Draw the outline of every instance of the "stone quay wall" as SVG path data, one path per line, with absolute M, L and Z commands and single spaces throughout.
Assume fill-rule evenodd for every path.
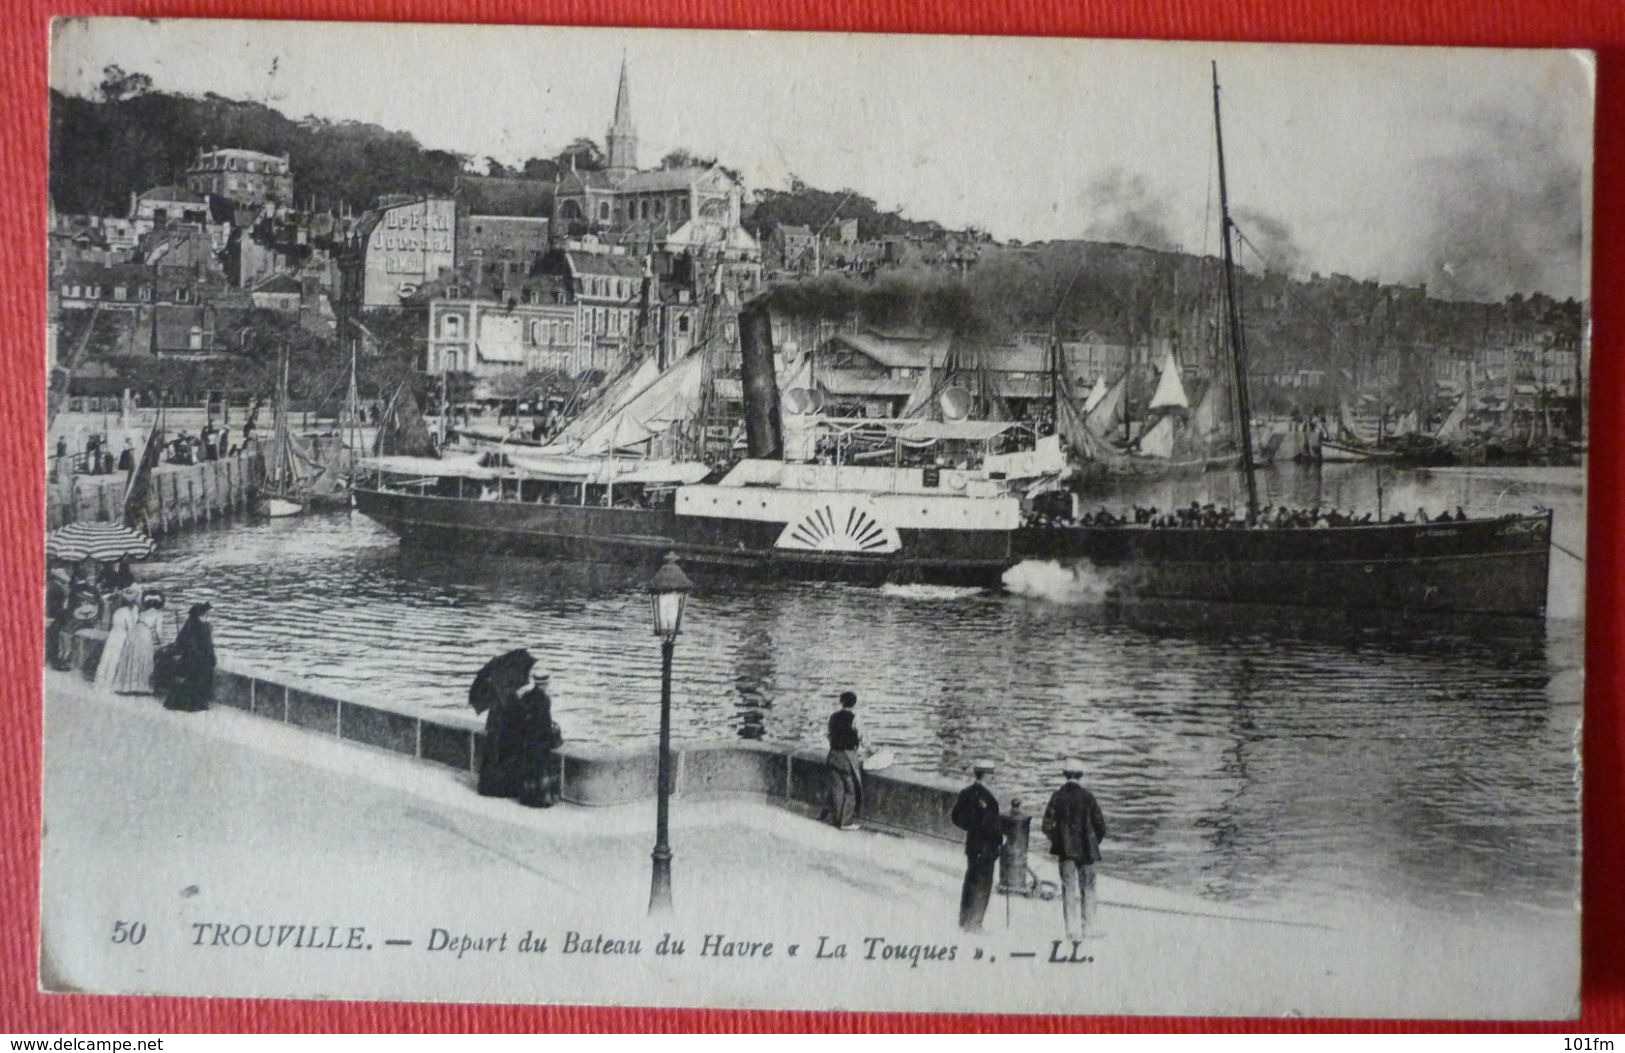
M 234 456 L 192 465 L 161 465 L 153 471 L 153 492 L 149 504 L 149 521 L 153 534 L 160 535 L 246 510 L 251 504 L 257 490 L 259 460 L 256 454 L 242 452 Z M 58 477 L 47 482 L 47 530 L 74 522 L 116 521 L 122 518 L 124 494 L 128 485 L 128 473 L 118 472 L 106 475 L 58 473 Z
M 232 707 L 260 717 L 468 773 L 477 773 L 484 749 L 483 719 L 469 710 L 424 717 L 334 696 L 309 684 L 223 666 L 217 669 L 214 704 Z M 673 743 L 671 789 L 676 799 L 744 795 L 811 814 L 823 804 L 827 783 L 823 753 L 751 741 L 722 740 Z M 605 749 L 566 744 L 554 753 L 562 800 L 580 806 L 609 806 L 651 800 L 656 796 L 658 752 L 655 748 Z M 890 768 L 865 774 L 863 822 L 872 827 L 960 842 L 964 835 L 948 821 L 960 784 L 935 776 Z M 106 632 L 82 629 L 76 636 L 76 667 L 92 678 Z

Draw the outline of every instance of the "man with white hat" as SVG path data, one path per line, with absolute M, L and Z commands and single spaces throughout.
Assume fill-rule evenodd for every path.
M 967 932 L 980 932 L 994 883 L 995 868 L 1003 841 L 999 802 L 982 781 L 996 770 L 992 760 L 979 759 L 973 762 L 973 782 L 960 792 L 950 816 L 954 825 L 965 832 L 966 871 L 962 887 L 959 918 L 961 929 Z
M 1079 783 L 1085 767 L 1081 759 L 1070 757 L 1061 762 L 1062 773 L 1066 781 L 1050 798 L 1042 822 L 1042 829 L 1051 841 L 1051 854 L 1057 857 L 1062 887 L 1063 913 L 1068 939 L 1082 940 L 1095 900 L 1095 867 L 1101 857 L 1098 843 L 1107 836 L 1105 820 L 1095 797 Z

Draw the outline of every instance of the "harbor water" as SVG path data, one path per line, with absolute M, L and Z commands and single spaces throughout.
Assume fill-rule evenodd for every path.
M 958 778 L 975 756 L 997 760 L 996 792 L 1040 813 L 1063 755 L 1081 755 L 1110 824 L 1105 864 L 1114 875 L 1230 903 L 1307 905 L 1396 900 L 1444 912 L 1573 910 L 1578 885 L 1578 730 L 1582 689 L 1583 469 L 1400 470 L 1350 466 L 1272 468 L 1261 476 L 1264 502 L 1375 510 L 1380 486 L 1386 512 L 1464 508 L 1473 515 L 1555 509 L 1550 616 L 1542 620 L 1412 619 L 1336 611 L 1107 603 L 1089 574 L 1036 563 L 1011 570 L 1003 590 L 709 582 L 691 601 L 675 657 L 673 732 L 682 739 L 737 737 L 823 749 L 825 721 L 841 689 L 859 692 L 858 720 L 867 745 L 892 749 L 900 767 Z M 659 657 L 640 570 L 412 551 L 365 517 L 340 514 L 237 522 L 164 541 L 151 575 L 180 604 L 213 601 L 217 645 L 227 660 L 307 679 L 345 695 L 429 712 L 464 711 L 469 680 L 486 659 L 511 647 L 528 646 L 551 673 L 555 715 L 574 744 L 651 745 L 658 729 Z M 1084 507 L 1239 501 L 1232 477 L 1134 484 Z

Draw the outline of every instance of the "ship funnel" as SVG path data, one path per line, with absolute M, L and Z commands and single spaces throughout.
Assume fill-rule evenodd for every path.
M 742 363 L 742 383 L 748 457 L 755 459 L 777 459 L 783 456 L 783 443 L 779 394 L 775 370 L 770 310 L 765 303 L 758 300 L 743 306 L 739 316 Z

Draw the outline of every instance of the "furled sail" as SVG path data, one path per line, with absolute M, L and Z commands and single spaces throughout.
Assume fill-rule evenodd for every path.
M 404 380 L 397 388 L 386 407 L 374 444 L 373 454 L 378 455 L 391 455 L 433 457 L 437 452 L 415 397 Z

